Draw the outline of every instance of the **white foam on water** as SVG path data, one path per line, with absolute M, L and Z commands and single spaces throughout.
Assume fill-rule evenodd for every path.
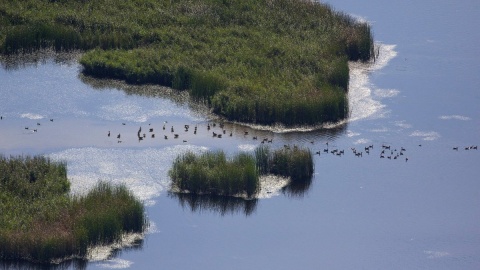
M 423 140 L 430 141 L 435 140 L 439 138 L 440 138 L 440 134 L 434 131 L 428 131 L 428 132 L 416 130 L 409 135 L 412 137 L 422 137 Z
M 354 143 L 355 145 L 364 144 L 370 143 L 370 140 L 368 139 L 363 138 L 356 140 Z
M 288 185 L 290 182 L 290 178 L 287 178 L 274 175 L 267 175 L 265 176 L 261 176 L 259 180 L 260 182 L 260 189 L 256 196 L 256 198 L 260 199 L 271 198 L 280 195 L 280 193 L 281 189 Z
M 400 92 L 399 90 L 393 89 L 375 89 L 374 92 L 375 96 L 381 98 L 391 98 L 397 96 Z
M 252 144 L 240 144 L 242 145 L 238 145 L 238 149 L 241 151 L 250 152 L 254 151 L 257 146 Z
M 427 258 L 430 259 L 436 259 L 452 255 L 448 252 L 444 251 L 440 251 L 424 250 L 424 254 L 428 255 Z
M 403 120 L 401 121 L 397 121 L 395 122 L 395 126 L 405 129 L 413 127 L 412 126 L 412 125 L 405 122 L 407 121 Z
M 127 260 L 116 258 L 115 259 L 105 260 L 101 262 L 103 263 L 98 263 L 97 265 L 102 268 L 119 269 L 121 269 L 130 268 L 133 263 L 133 262 Z
M 25 118 L 33 120 L 37 120 L 42 119 L 45 117 L 43 116 L 38 114 L 32 113 L 24 113 L 20 115 L 21 118 Z
M 361 135 L 360 133 L 351 131 L 352 130 L 348 130 L 346 135 L 348 136 L 346 137 L 353 137 Z
M 382 104 L 377 98 L 395 97 L 400 91 L 393 89 L 375 89 L 373 84 L 369 81 L 369 76 L 372 72 L 377 71 L 385 67 L 397 54 L 395 50 L 396 45 L 390 45 L 377 43 L 375 46 L 379 52 L 378 56 L 375 60 L 368 63 L 356 62 L 350 62 L 349 65 L 350 71 L 349 92 L 348 96 L 349 100 L 350 116 L 348 121 L 355 121 L 363 119 L 373 119 L 386 117 L 387 111 L 385 111 L 386 105 Z
M 458 115 L 443 115 L 445 116 L 440 116 L 439 119 L 444 120 L 456 120 L 467 121 L 471 120 L 471 118 L 466 116 Z

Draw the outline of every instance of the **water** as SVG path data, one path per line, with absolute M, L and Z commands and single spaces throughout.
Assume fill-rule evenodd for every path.
M 475 1 L 452 2 L 448 1 L 374 1 L 362 2 L 334 0 L 328 2 L 336 8 L 372 22 L 376 40 L 381 44 L 383 60 L 374 65 L 357 67 L 352 74 L 350 97 L 352 108 L 350 121 L 328 129 L 292 131 L 253 129 L 243 125 L 225 124 L 226 134 L 223 139 L 212 138 L 211 130 L 221 132 L 218 126 L 207 131 L 207 123 L 219 123 L 200 106 L 189 104 L 183 95 L 172 94 L 166 89 L 150 86 L 137 89 L 115 82 L 104 83 L 81 77 L 76 61 L 47 61 L 39 64 L 0 70 L 0 135 L 0 152 L 7 154 L 45 154 L 56 159 L 67 160 L 73 193 L 83 193 L 99 179 L 127 184 L 148 206 L 147 211 L 153 225 L 142 243 L 115 253 L 105 260 L 100 256 L 85 265 L 90 269 L 118 268 L 147 269 L 430 269 L 480 269 L 480 213 L 476 206 L 480 205 L 480 185 L 478 181 L 480 152 L 464 148 L 480 144 L 480 94 L 479 33 L 474 29 L 480 22 L 480 4 Z M 279 191 L 269 198 L 258 199 L 250 204 L 234 201 L 220 203 L 183 200 L 169 195 L 167 171 L 173 159 L 179 152 L 222 148 L 229 152 L 252 149 L 261 142 L 252 140 L 254 135 L 271 139 L 274 147 L 295 143 L 308 146 L 322 154 L 315 156 L 315 177 L 310 185 L 296 192 Z M 323 153 L 327 141 L 330 149 L 345 149 L 345 156 Z M 198 125 L 198 135 L 183 131 L 183 124 Z M 394 155 L 386 151 L 385 158 L 380 158 L 381 144 L 390 145 Z M 140 125 L 148 137 L 140 142 L 135 137 Z M 363 152 L 362 157 L 353 156 L 351 147 Z M 171 125 L 180 138 L 176 140 L 171 137 Z M 372 144 L 374 148 L 366 155 L 364 147 Z M 153 128 L 157 138 L 150 138 L 149 128 Z M 404 154 L 393 159 L 404 146 Z M 67 265 L 70 269 L 83 266 Z M 120 132 L 122 143 L 116 137 Z

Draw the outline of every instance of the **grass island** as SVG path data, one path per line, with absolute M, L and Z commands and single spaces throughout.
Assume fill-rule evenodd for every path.
M 273 151 L 267 146 L 261 146 L 255 149 L 253 154 L 241 152 L 228 159 L 223 151 L 209 151 L 199 154 L 188 152 L 184 154 L 180 154 L 175 160 L 169 174 L 172 180 L 171 191 L 182 193 L 190 193 L 198 195 L 233 196 L 243 197 L 249 199 L 253 198 L 259 190 L 260 186 L 259 176 L 270 174 L 290 178 L 291 183 L 294 184 L 309 182 L 313 176 L 314 171 L 314 167 L 312 155 L 309 149 L 297 147 L 286 147 Z
M 85 196 L 72 196 L 68 194 L 70 185 L 67 176 L 66 164 L 59 162 L 53 162 L 43 156 L 27 157 L 13 157 L 7 158 L 0 155 L 0 260 L 16 261 L 21 260 L 44 264 L 50 264 L 73 258 L 84 259 L 90 246 L 109 244 L 119 241 L 123 233 L 142 233 L 146 229 L 147 223 L 143 204 L 130 193 L 125 186 L 114 186 L 101 182 Z
M 154 83 L 180 90 L 188 90 L 192 98 L 206 103 L 214 113 L 232 121 L 264 124 L 268 125 L 278 123 L 288 126 L 297 125 L 313 125 L 341 120 L 348 116 L 348 104 L 347 97 L 349 74 L 348 61 L 366 61 L 373 57 L 373 40 L 370 26 L 319 2 L 307 0 L 199 0 L 195 1 L 145 0 L 120 1 L 104 0 L 91 1 L 65 0 L 35 0 L 15 1 L 3 0 L 0 6 L 0 53 L 5 54 L 23 53 L 45 48 L 52 48 L 58 51 L 80 50 L 85 51 L 80 60 L 84 73 L 92 76 L 114 78 L 137 84 Z

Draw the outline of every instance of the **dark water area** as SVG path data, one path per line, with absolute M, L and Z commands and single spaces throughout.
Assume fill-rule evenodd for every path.
M 69 262 L 58 267 L 64 269 L 87 268 L 180 269 L 480 269 L 480 166 L 480 151 L 469 147 L 480 145 L 480 46 L 480 33 L 476 29 L 480 22 L 480 1 L 366 1 L 327 1 L 335 8 L 371 22 L 382 56 L 378 63 L 367 65 L 352 64 L 350 95 L 351 119 L 345 123 L 322 129 L 273 130 L 230 123 L 220 128 L 221 120 L 214 117 L 201 105 L 189 103 L 186 95 L 155 86 L 130 86 L 114 81 L 100 81 L 83 77 L 75 59 L 49 58 L 36 64 L 10 63 L 0 70 L 0 154 L 45 154 L 54 159 L 67 160 L 73 193 L 84 193 L 100 179 L 115 183 L 124 183 L 146 203 L 151 226 L 143 240 L 113 251 L 98 251 L 85 263 Z M 176 195 L 168 192 L 169 181 L 167 173 L 175 156 L 185 151 L 203 151 L 207 149 L 225 149 L 228 153 L 253 150 L 265 138 L 272 140 L 271 147 L 278 148 L 286 144 L 308 145 L 315 153 L 315 177 L 305 186 L 273 187 L 254 201 Z M 137 132 L 140 127 L 147 137 L 138 141 Z M 334 149 L 345 150 L 345 155 L 331 154 Z M 212 131 L 224 135 L 221 139 L 212 136 Z M 20 268 L 4 263 L 0 268 Z M 198 126 L 198 134 L 193 134 L 193 126 Z M 363 154 L 354 156 L 352 148 Z M 368 154 L 364 148 L 373 145 Z M 183 125 L 191 125 L 187 132 Z

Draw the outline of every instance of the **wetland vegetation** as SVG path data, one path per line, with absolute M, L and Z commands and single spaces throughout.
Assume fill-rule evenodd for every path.
M 54 162 L 42 156 L 28 157 L 0 157 L 0 227 L 0 260 L 24 260 L 47 264 L 73 258 L 84 258 L 87 254 L 89 247 L 93 246 L 113 243 L 119 241 L 124 233 L 142 233 L 147 225 L 144 207 L 125 186 L 113 186 L 102 181 L 85 196 L 69 196 L 69 182 L 67 178 L 67 167 L 65 163 Z
M 52 48 L 58 51 L 80 50 L 87 51 L 80 59 L 85 74 L 94 76 L 121 79 L 134 84 L 152 83 L 189 91 L 192 98 L 204 102 L 212 108 L 213 112 L 230 120 L 262 124 L 309 125 L 340 120 L 348 117 L 348 103 L 346 99 L 349 74 L 347 61 L 368 61 L 373 55 L 373 39 L 369 24 L 360 22 L 322 3 L 300 0 L 227 0 L 169 1 L 138 0 L 112 3 L 108 0 L 94 1 L 56 1 L 28 0 L 24 1 L 3 1 L 0 10 L 0 49 L 3 54 L 21 53 L 46 48 Z
M 174 160 L 173 165 L 169 172 L 172 182 L 172 188 L 173 192 L 190 193 L 201 195 L 205 194 L 219 196 L 245 196 L 252 199 L 260 189 L 260 185 L 259 176 L 269 174 L 290 178 L 291 184 L 304 186 L 309 184 L 313 176 L 314 168 L 312 155 L 309 149 L 296 147 L 291 147 L 287 146 L 282 149 L 271 151 L 269 147 L 262 145 L 256 149 L 254 154 L 243 153 L 239 153 L 228 159 L 223 151 L 209 151 L 199 154 L 189 152 L 180 155 Z

